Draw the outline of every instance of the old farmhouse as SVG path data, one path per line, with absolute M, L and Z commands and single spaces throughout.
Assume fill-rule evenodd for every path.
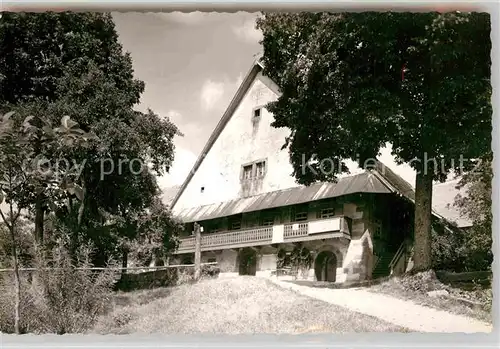
M 311 280 L 337 282 L 358 281 L 404 271 L 407 267 L 412 238 L 414 194 L 413 187 L 380 162 L 376 162 L 373 169 L 342 178 L 336 183 L 319 183 L 306 187 L 297 185 L 293 177 L 287 149 L 281 149 L 289 130 L 270 127 L 274 117 L 263 107 L 269 102 L 276 99 L 280 92 L 278 86 L 262 73 L 262 66 L 257 61 L 249 71 L 189 174 L 171 201 L 171 209 L 186 225 L 186 231 L 171 263 L 194 263 L 195 240 L 192 235 L 194 222 L 200 224 L 203 230 L 201 244 L 202 262 L 217 262 L 223 273 L 268 275 L 286 273 L 291 262 L 289 257 L 294 249 L 309 254 L 310 268 L 299 276 Z M 436 219 L 443 218 L 435 212 Z

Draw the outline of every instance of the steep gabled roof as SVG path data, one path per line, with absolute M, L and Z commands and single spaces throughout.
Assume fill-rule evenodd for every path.
M 186 188 L 206 156 L 229 121 L 243 98 L 246 94 L 260 71 L 262 71 L 263 67 L 259 60 L 256 60 L 249 71 L 244 78 L 241 84 L 219 122 L 212 133 L 190 172 L 181 186 L 181 187 L 172 201 L 170 206 L 173 208 Z
M 468 227 L 472 225 L 467 219 L 461 216 L 457 209 L 453 209 L 452 202 L 448 208 L 449 200 L 453 201 L 454 197 L 458 192 L 455 188 L 452 182 L 448 183 L 433 185 L 432 212 L 433 216 L 439 220 L 449 225 L 453 225 L 456 224 L 459 228 Z M 379 160 L 375 166 L 375 170 L 373 173 L 383 181 L 391 188 L 393 192 L 398 193 L 414 203 L 415 203 L 415 192 L 412 186 L 406 181 L 381 162 Z
M 412 202 L 415 202 L 415 193 L 413 187 L 405 180 L 394 172 L 388 167 L 380 161 L 376 161 L 373 173 L 381 180 L 392 189 L 393 192 L 396 192 L 402 195 Z
M 458 208 L 453 205 L 455 197 L 459 194 L 463 196 L 466 195 L 464 188 L 461 190 L 457 189 L 458 179 L 457 179 L 434 185 L 433 190 L 432 205 L 437 212 L 449 220 L 457 223 L 457 227 L 468 227 L 472 226 L 472 222 L 461 214 Z
M 176 185 L 176 186 L 167 187 L 162 189 L 162 201 L 165 205 L 170 206 L 173 200 L 179 191 L 180 189 L 180 185 Z

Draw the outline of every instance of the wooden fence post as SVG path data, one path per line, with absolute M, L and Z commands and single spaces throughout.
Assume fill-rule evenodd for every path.
M 194 264 L 195 262 L 194 280 L 197 281 L 200 279 L 201 273 L 201 232 L 200 225 L 197 223 L 194 224 L 195 242 L 195 257 Z

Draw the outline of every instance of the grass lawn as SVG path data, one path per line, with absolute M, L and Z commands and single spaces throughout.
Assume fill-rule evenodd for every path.
M 401 299 L 410 300 L 418 304 L 445 311 L 459 315 L 463 315 L 487 322 L 492 324 L 492 315 L 491 308 L 492 304 L 491 289 L 484 289 L 466 290 L 441 283 L 431 271 L 410 276 L 396 277 L 377 285 L 367 288 L 368 291 L 386 294 Z M 435 290 L 446 290 L 449 296 L 431 297 L 426 292 Z M 469 300 L 468 302 L 458 300 L 457 298 Z M 471 303 L 478 303 L 477 305 Z
M 116 294 L 112 311 L 101 318 L 92 332 L 104 334 L 151 333 L 180 334 L 207 333 L 218 334 L 244 334 L 259 333 L 282 334 L 367 332 L 409 332 L 405 329 L 385 322 L 379 319 L 358 313 L 298 294 L 292 291 L 283 289 L 267 280 L 254 277 L 239 277 L 237 278 L 204 280 L 196 284 L 152 290 Z

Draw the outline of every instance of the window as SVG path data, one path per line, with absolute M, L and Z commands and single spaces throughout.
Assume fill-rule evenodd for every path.
M 294 222 L 305 221 L 308 219 L 308 206 L 306 205 L 299 205 L 301 206 L 297 206 L 292 209 L 292 218 Z
M 203 193 L 205 189 L 206 188 L 202 186 L 200 191 L 202 192 L 200 193 Z
M 297 212 L 295 215 L 295 221 L 306 221 L 308 216 L 307 212 Z
M 264 226 L 272 226 L 274 225 L 275 217 L 274 212 L 265 212 L 267 213 L 262 213 L 261 220 L 261 225 Z
M 243 165 L 242 170 L 242 174 L 241 176 L 242 180 L 251 180 L 257 178 L 262 178 L 265 176 L 266 172 L 266 160 L 260 160 L 249 164 Z
M 249 213 L 243 214 L 244 219 L 244 226 L 247 228 L 257 227 L 259 224 L 259 212 L 253 212 Z
M 256 177 L 259 178 L 264 177 L 266 169 L 266 165 L 265 161 L 261 161 L 256 164 Z
M 335 216 L 335 209 L 333 208 L 325 208 L 321 210 L 320 218 L 324 219 L 326 218 L 330 218 Z
M 253 170 L 253 165 L 247 165 L 243 167 L 243 178 L 244 180 L 248 180 L 252 178 Z
M 205 226 L 207 233 L 215 233 L 220 232 L 222 227 L 222 223 L 220 219 L 216 219 L 216 220 L 209 221 L 205 223 Z
M 241 215 L 238 215 L 231 217 L 229 223 L 229 229 L 232 230 L 237 230 L 241 229 L 241 225 L 242 217 Z
M 194 231 L 194 224 L 192 223 L 188 223 L 184 225 L 184 229 L 181 234 L 181 236 L 189 236 L 193 235 Z
M 263 108 L 257 108 L 253 110 L 253 118 L 259 118 L 261 115 L 261 109 Z

